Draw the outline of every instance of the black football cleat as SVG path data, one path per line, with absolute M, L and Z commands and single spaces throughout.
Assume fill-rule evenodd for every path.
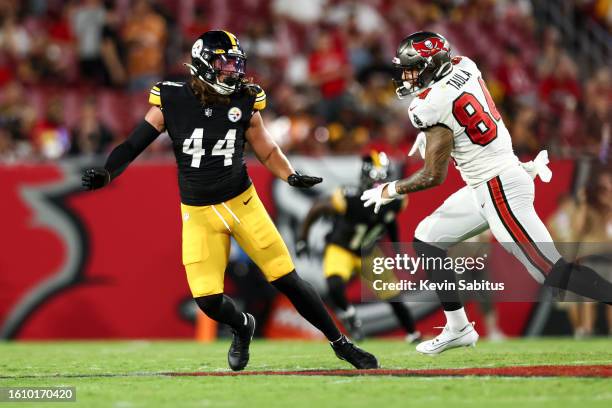
M 254 318 L 250 313 L 245 313 L 247 320 L 246 326 L 241 330 L 232 329 L 233 335 L 233 339 L 228 352 L 228 364 L 233 371 L 239 371 L 244 369 L 247 365 L 249 361 L 249 347 L 255 331 L 256 323 Z
M 346 336 L 342 336 L 342 338 L 334 342 L 330 343 L 337 357 L 340 359 L 348 362 L 358 369 L 375 369 L 379 367 L 378 362 L 375 356 L 361 349 L 353 344 Z

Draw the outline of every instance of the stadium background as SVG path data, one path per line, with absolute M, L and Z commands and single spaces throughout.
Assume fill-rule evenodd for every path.
M 611 7 L 608 1 L 334 1 L 330 0 L 154 1 L 0 1 L 0 226 L 0 326 L 5 339 L 192 337 L 194 313 L 180 260 L 180 224 L 174 166 L 167 137 L 160 137 L 114 185 L 93 195 L 79 190 L 81 169 L 104 161 L 104 154 L 123 139 L 147 109 L 148 88 L 158 80 L 183 80 L 193 38 L 208 29 L 223 28 L 236 33 L 249 57 L 247 72 L 268 92 L 268 106 L 263 115 L 271 132 L 298 168 L 317 170 L 327 181 L 314 192 L 322 195 L 339 184 L 357 182 L 360 154 L 374 148 L 385 151 L 397 162 L 397 172 L 411 173 L 421 162 L 404 158 L 416 135 L 405 113 L 407 103 L 396 98 L 390 84 L 389 61 L 400 38 L 413 31 L 424 28 L 442 33 L 451 41 L 455 55 L 467 55 L 477 62 L 513 137 L 515 149 L 522 159 L 530 159 L 543 147 L 549 150 L 555 175 L 551 184 L 538 183 L 536 208 L 560 240 L 610 240 L 611 183 L 609 166 L 611 81 L 609 68 Z M 256 278 L 254 267 L 236 249 L 227 280 L 228 291 L 267 320 L 260 334 L 270 337 L 313 337 L 313 332 L 283 300 Z M 315 196 L 294 191 L 275 181 L 264 167 L 250 160 L 249 172 L 291 249 L 297 224 Z M 544 310 L 535 304 L 496 304 L 502 330 L 508 335 L 573 333 L 566 314 L 549 304 Z M 455 170 L 443 187 L 411 196 L 411 204 L 401 218 L 401 239 L 409 241 L 416 223 L 462 184 Z M 365 305 L 360 308 L 372 334 L 397 334 L 386 305 Z M 297 260 L 298 271 L 324 291 L 318 258 Z M 424 333 L 442 319 L 431 304 L 413 307 Z M 601 334 L 610 329 L 605 320 L 607 310 L 600 308 L 594 331 Z M 313 244 L 320 253 L 325 227 L 323 222 L 314 230 Z M 359 298 L 359 283 L 352 284 L 351 297 Z M 470 304 L 470 316 L 477 316 L 478 305 Z

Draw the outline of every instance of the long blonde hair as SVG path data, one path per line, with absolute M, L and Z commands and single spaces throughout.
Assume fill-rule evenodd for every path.
M 195 95 L 204 106 L 215 104 L 221 104 L 228 105 L 230 102 L 230 95 L 222 95 L 217 92 L 210 86 L 203 81 L 193 76 L 192 76 L 189 84 Z M 241 88 L 247 92 L 254 97 L 257 92 L 252 86 L 252 78 L 245 79 L 241 79 Z

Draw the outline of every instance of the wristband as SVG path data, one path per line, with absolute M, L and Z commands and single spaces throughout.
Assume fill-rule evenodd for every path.
M 387 191 L 389 198 L 394 198 L 400 196 L 401 194 L 397 192 L 396 187 L 397 180 L 387 184 Z

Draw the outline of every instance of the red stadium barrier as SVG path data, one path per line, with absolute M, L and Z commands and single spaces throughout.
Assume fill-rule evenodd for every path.
M 80 189 L 80 167 L 73 163 L 0 166 L 1 225 L 0 282 L 0 327 L 3 337 L 24 339 L 75 338 L 162 338 L 193 337 L 193 323 L 181 317 L 180 306 L 190 298 L 180 257 L 180 217 L 175 165 L 168 163 L 137 163 L 109 187 L 94 193 L 84 192 Z M 453 170 L 446 183 L 440 188 L 411 196 L 410 208 L 400 217 L 402 240 L 410 240 L 416 224 L 463 183 Z M 563 161 L 550 164 L 555 174 L 550 185 L 538 182 L 536 206 L 543 220 L 554 210 L 558 196 L 568 191 L 573 169 L 573 162 Z M 250 174 L 264 203 L 273 216 L 275 211 L 271 190 L 273 176 L 258 163 L 249 163 Z M 512 326 L 505 327 L 509 333 L 519 334 L 528 317 L 529 307 L 515 305 L 500 308 L 501 321 Z M 435 316 L 422 322 L 429 326 Z

